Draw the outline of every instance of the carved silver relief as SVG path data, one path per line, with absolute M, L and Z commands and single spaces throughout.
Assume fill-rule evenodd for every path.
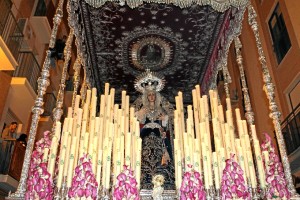
M 155 25 L 151 25 L 144 28 L 140 27 L 136 27 L 133 31 L 127 32 L 123 32 L 123 37 L 119 40 L 116 41 L 117 46 L 116 53 L 117 57 L 116 58 L 119 62 L 117 66 L 124 69 L 124 72 L 129 74 L 138 75 L 139 73 L 149 67 L 153 72 L 159 70 L 161 74 L 165 75 L 170 74 L 182 67 L 182 63 L 186 60 L 185 56 L 187 53 L 185 49 L 187 47 L 187 43 L 182 41 L 180 33 L 174 33 L 169 27 L 165 27 L 161 28 Z M 167 68 L 167 65 L 170 64 L 172 56 L 173 57 L 172 68 Z

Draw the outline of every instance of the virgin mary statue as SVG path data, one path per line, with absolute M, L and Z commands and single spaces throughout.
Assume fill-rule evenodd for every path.
M 141 189 L 153 189 L 152 179 L 154 176 L 159 174 L 164 176 L 165 181 L 163 186 L 165 190 L 175 190 L 175 185 L 173 151 L 172 141 L 173 137 L 172 125 L 173 113 L 173 107 L 159 92 L 164 86 L 164 80 L 158 75 L 148 70 L 136 79 L 135 86 L 136 90 L 143 94 L 134 102 L 136 112 L 136 116 L 140 123 L 141 130 L 140 135 L 142 139 L 142 163 L 141 168 L 142 172 L 141 179 Z

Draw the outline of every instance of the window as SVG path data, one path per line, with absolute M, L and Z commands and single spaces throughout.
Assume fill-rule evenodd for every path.
M 280 63 L 286 54 L 289 49 L 290 49 L 291 45 L 290 39 L 287 31 L 283 17 L 279 4 L 277 4 L 273 13 L 272 14 L 268 24 L 269 24 L 269 27 L 271 34 L 273 42 L 274 51 L 276 55 L 277 61 L 279 63 Z
M 38 0 L 38 1 L 35 12 L 34 16 L 45 16 L 46 14 L 47 9 L 46 4 L 44 0 Z

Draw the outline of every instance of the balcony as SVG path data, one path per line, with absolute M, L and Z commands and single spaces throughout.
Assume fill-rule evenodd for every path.
M 16 59 L 17 60 L 19 54 L 19 50 L 22 44 L 23 39 L 23 35 L 22 30 L 18 27 L 17 22 L 17 21 L 11 11 L 11 6 L 12 4 L 10 0 L 0 0 L 0 57 L 1 61 L 0 66 L 0 70 L 14 70 L 17 65 Z
M 298 105 L 288 116 L 282 123 L 282 131 L 284 138 L 287 150 L 287 153 L 289 157 L 289 160 L 291 164 L 291 168 L 292 172 L 295 172 L 300 171 L 300 104 L 298 104 Z
M 41 67 L 36 59 L 35 55 L 31 52 L 20 52 L 18 59 L 19 66 L 15 71 L 13 75 L 13 77 L 21 77 L 26 78 L 33 90 L 37 95 L 37 81 L 40 75 L 41 71 Z
M 37 81 L 40 75 L 41 68 L 32 52 L 20 52 L 18 57 L 18 61 L 19 65 L 14 72 L 12 77 L 9 95 L 8 97 L 9 101 L 9 107 L 14 113 L 18 113 L 18 119 L 25 124 L 27 123 L 31 113 L 31 109 L 34 104 L 37 92 Z M 20 103 L 20 99 L 21 101 L 23 103 Z
M 22 164 L 24 160 L 25 152 L 25 146 L 24 146 L 17 141 L 13 140 L 4 140 L 0 138 L 0 200 L 1 198 L 1 193 L 4 193 L 5 197 L 7 195 L 9 191 L 15 191 L 18 185 L 18 181 L 20 180 L 20 177 L 22 169 Z
M 39 35 L 40 42 L 44 44 L 48 44 L 50 40 L 51 34 L 51 26 L 53 26 L 53 19 L 55 11 L 55 8 L 51 1 L 50 1 L 47 6 L 44 0 L 39 0 L 36 8 L 34 16 L 33 15 L 30 19 L 34 32 L 37 34 L 35 35 Z

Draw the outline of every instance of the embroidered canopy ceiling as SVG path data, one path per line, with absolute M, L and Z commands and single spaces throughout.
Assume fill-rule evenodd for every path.
M 119 98 L 120 90 L 126 90 L 133 100 L 140 94 L 134 90 L 134 78 L 148 69 L 165 76 L 166 84 L 165 88 L 161 93 L 172 103 L 179 90 L 185 94 L 184 100 L 187 104 L 192 100 L 190 91 L 196 84 L 200 84 L 203 92 L 215 84 L 217 72 L 226 64 L 226 59 L 229 46 L 234 37 L 240 34 L 242 17 L 249 0 L 204 0 L 192 1 L 168 0 L 164 1 L 160 0 L 145 1 L 135 0 L 126 1 L 82 0 L 71 0 L 68 7 L 70 26 L 74 28 L 77 39 L 77 44 L 84 62 L 88 82 L 92 87 L 96 86 L 102 93 L 105 82 L 109 82 L 117 91 L 116 102 Z

